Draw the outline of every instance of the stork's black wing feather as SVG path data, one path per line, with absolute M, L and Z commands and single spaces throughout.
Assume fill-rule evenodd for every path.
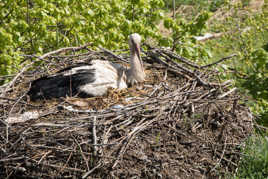
M 31 87 L 28 93 L 28 96 L 29 94 L 31 100 L 44 99 L 58 98 L 60 97 L 73 96 L 78 95 L 84 97 L 85 97 L 85 94 L 83 93 L 80 94 L 79 87 L 86 84 L 91 83 L 95 81 L 95 70 L 93 69 L 80 69 L 75 73 L 71 75 L 67 75 L 63 73 L 56 74 L 55 76 L 48 76 L 40 78 L 32 82 Z M 58 72 L 62 72 L 64 71 L 62 70 Z M 65 72 L 67 70 L 65 69 L 64 69 Z

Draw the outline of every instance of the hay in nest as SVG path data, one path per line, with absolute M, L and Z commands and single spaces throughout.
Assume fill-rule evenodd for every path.
M 39 57 L 38 65 L 33 61 L 29 63 L 7 84 L 1 87 L 0 150 L 0 178 L 11 177 L 30 178 L 102 178 L 106 177 L 117 178 L 194 178 L 223 176 L 227 172 L 234 172 L 237 167 L 240 155 L 240 146 L 252 130 L 252 122 L 251 115 L 242 98 L 231 85 L 229 81 L 223 82 L 218 81 L 218 72 L 213 71 L 211 67 L 232 56 L 202 67 L 168 50 L 160 48 L 151 48 L 144 52 L 143 59 L 145 63 L 147 77 L 144 83 L 121 91 L 110 89 L 106 96 L 93 98 L 83 99 L 72 97 L 35 102 L 28 101 L 26 93 L 32 80 L 38 77 L 55 72 L 55 71 L 73 63 L 95 59 L 110 60 L 125 64 L 129 57 L 121 51 L 120 56 L 108 50 L 93 51 L 84 47 L 66 48 L 51 52 Z M 25 55 L 25 58 L 37 58 L 30 55 Z

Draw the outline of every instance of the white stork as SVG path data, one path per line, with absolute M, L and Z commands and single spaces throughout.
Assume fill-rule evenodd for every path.
M 126 88 L 131 85 L 144 81 L 145 75 L 143 64 L 140 53 L 140 46 L 141 38 L 139 34 L 135 33 L 129 36 L 130 58 L 130 67 L 131 68 L 127 69 L 119 64 L 112 63 L 108 61 L 97 60 L 93 60 L 89 63 L 82 63 L 72 66 L 66 68 L 57 72 L 57 73 L 53 75 L 40 78 L 36 80 L 31 83 L 31 87 L 28 93 L 31 100 L 56 98 L 70 96 L 89 97 L 96 96 L 100 96 L 104 95 L 109 87 L 120 89 Z

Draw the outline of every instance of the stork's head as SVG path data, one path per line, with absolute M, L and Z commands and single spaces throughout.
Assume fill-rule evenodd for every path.
M 141 60 L 140 55 L 140 49 L 141 37 L 138 33 L 134 33 L 130 35 L 129 38 L 129 44 L 132 54 L 136 54 L 138 56 L 139 60 Z
M 129 45 L 132 46 L 139 45 L 141 42 L 141 37 L 138 33 L 134 33 L 130 35 L 129 38 Z

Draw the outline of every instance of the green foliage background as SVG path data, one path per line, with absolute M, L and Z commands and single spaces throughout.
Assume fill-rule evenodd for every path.
M 239 166 L 238 171 L 234 178 L 236 179 L 245 178 L 259 179 L 268 177 L 268 138 L 266 137 L 261 137 L 261 138 L 254 136 L 256 137 L 250 137 L 247 142 L 246 146 L 243 150 L 243 157 L 241 161 Z

